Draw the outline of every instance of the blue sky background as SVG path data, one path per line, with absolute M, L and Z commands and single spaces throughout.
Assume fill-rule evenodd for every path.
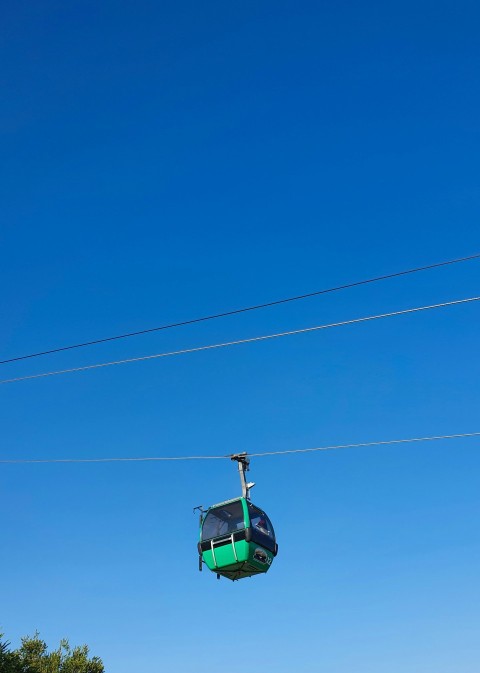
M 479 8 L 475 2 L 240 2 L 19 2 L 2 5 L 0 20 L 1 92 L 1 358 L 257 303 L 479 251 Z M 276 529 L 281 550 L 268 576 L 231 584 L 197 572 L 195 504 L 209 505 L 239 493 L 238 476 L 230 462 L 2 466 L 0 470 L 2 525 L 0 625 L 14 644 L 37 628 L 52 647 L 62 636 L 88 644 L 112 673 L 207 670 L 237 673 L 246 670 L 345 673 L 477 673 L 479 666 L 479 440 L 470 440 L 254 459 L 250 475 L 257 483 L 252 499 L 269 512 Z M 277 450 L 478 430 L 478 306 L 474 304 L 257 344 L 1 387 L 1 458 L 35 458 L 210 454 Z M 268 333 L 480 294 L 478 261 L 232 318 L 0 367 L 1 378 Z

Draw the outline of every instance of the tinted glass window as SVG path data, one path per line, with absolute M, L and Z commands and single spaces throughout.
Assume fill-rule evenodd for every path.
M 265 513 L 260 510 L 249 503 L 248 505 L 249 511 L 250 520 L 252 529 L 253 529 L 267 536 L 274 541 L 275 536 L 273 527 L 269 519 Z
M 244 529 L 245 525 L 242 504 L 240 500 L 220 507 L 216 507 L 210 510 L 205 519 L 202 530 L 202 540 L 206 540 L 224 535 L 228 535 L 238 530 Z

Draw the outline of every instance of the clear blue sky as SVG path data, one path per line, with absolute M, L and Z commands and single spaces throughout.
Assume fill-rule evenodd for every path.
M 479 10 L 477 2 L 112 2 L 16 1 L 1 7 L 1 190 L 0 269 L 1 358 L 228 309 L 479 251 Z M 477 673 L 480 667 L 478 439 L 252 460 L 253 498 L 270 513 L 281 550 L 268 576 L 231 583 L 197 571 L 195 504 L 207 505 L 238 494 L 236 468 L 227 461 L 200 463 L 1 466 L 0 625 L 14 644 L 37 628 L 52 646 L 62 637 L 89 644 L 111 673 L 209 670 L 316 673 Z M 264 343 L 0 387 L 0 457 L 30 458 L 212 454 L 276 450 L 479 430 L 478 305 L 471 305 Z M 0 378 L 290 329 L 480 294 L 478 261 L 238 317 L 1 367 Z

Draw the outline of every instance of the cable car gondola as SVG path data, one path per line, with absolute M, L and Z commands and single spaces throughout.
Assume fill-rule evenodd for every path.
M 237 454 L 230 458 L 237 461 L 242 485 L 242 496 L 213 505 L 205 511 L 200 508 L 200 539 L 198 546 L 200 571 L 203 563 L 220 578 L 222 576 L 232 580 L 236 580 L 264 573 L 268 571 L 278 550 L 273 527 L 268 517 L 264 511 L 250 502 L 249 490 L 255 484 L 246 482 L 245 473 L 249 468 L 249 461 L 244 454 Z

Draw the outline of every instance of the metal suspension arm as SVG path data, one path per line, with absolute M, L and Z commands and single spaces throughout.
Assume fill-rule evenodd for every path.
M 250 461 L 247 457 L 247 453 L 235 454 L 231 456 L 231 460 L 238 462 L 238 467 L 242 490 L 242 496 L 247 499 L 251 498 L 250 497 L 250 490 L 254 484 L 252 483 L 247 483 L 245 476 L 245 472 L 249 470 L 249 465 Z

